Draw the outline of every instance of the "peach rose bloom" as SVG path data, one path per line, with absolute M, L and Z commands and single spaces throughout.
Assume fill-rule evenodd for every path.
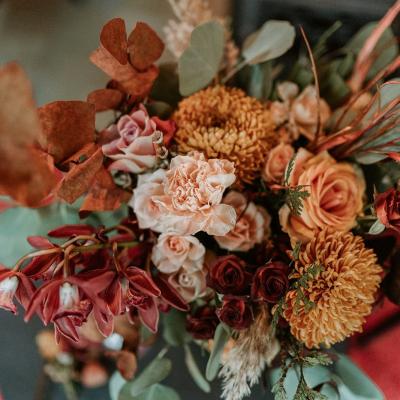
M 271 109 L 275 123 L 279 126 L 285 123 L 294 140 L 298 139 L 300 134 L 304 136 L 309 140 L 313 139 L 316 132 L 318 121 L 318 116 L 317 112 L 318 108 L 317 95 L 315 86 L 309 85 L 299 94 L 298 86 L 294 83 L 285 81 L 277 86 L 277 93 L 283 102 L 272 102 Z M 320 98 L 320 122 L 323 128 L 332 114 L 329 106 L 324 99 Z
M 189 235 L 185 236 L 181 236 L 170 233 L 163 233 L 158 238 L 157 244 L 152 248 L 152 261 L 160 272 L 168 274 L 177 272 L 182 268 L 185 270 L 190 272 L 200 270 L 203 268 L 205 252 L 205 248 L 197 238 Z
M 270 151 L 262 172 L 262 178 L 267 182 L 276 182 L 280 183 L 283 179 L 286 168 L 289 162 L 294 155 L 294 150 L 292 146 L 288 144 L 282 142 Z
M 363 208 L 363 197 L 365 190 L 365 183 L 361 174 L 349 163 L 338 162 L 325 152 L 314 155 L 304 149 L 300 149 L 297 154 L 292 172 L 289 178 L 290 186 L 305 185 L 310 195 L 303 202 L 303 208 L 300 216 L 294 215 L 286 204 L 279 211 L 280 221 L 283 231 L 287 232 L 293 241 L 299 241 L 307 242 L 312 239 L 317 231 L 330 227 L 338 231 L 346 232 L 353 228 L 356 222 L 356 218 Z
M 193 155 L 177 156 L 171 160 L 169 171 L 158 170 L 151 174 L 140 178 L 132 199 L 130 203 L 136 214 L 140 229 L 149 228 L 158 232 L 173 232 L 179 235 L 191 235 L 203 231 L 211 235 L 224 235 L 232 229 L 236 221 L 236 215 L 234 207 L 221 203 L 224 191 L 235 182 L 234 165 L 231 161 L 219 159 L 205 159 L 202 153 L 194 153 Z
M 156 166 L 159 155 L 157 149 L 161 147 L 175 128 L 172 121 L 162 121 L 154 117 L 150 118 L 144 106 L 140 105 L 138 109 L 135 110 L 130 114 L 123 115 L 116 124 L 111 125 L 107 130 L 105 136 L 109 142 L 102 146 L 103 154 L 114 161 L 109 166 L 109 170 L 116 170 L 134 173 L 141 173 Z M 164 133 L 163 129 L 168 136 L 164 138 Z
M 257 207 L 253 202 L 248 202 L 244 195 L 235 191 L 231 191 L 224 197 L 223 202 L 235 208 L 238 218 L 233 229 L 223 236 L 215 236 L 215 238 L 221 248 L 233 251 L 247 251 L 254 247 L 257 243 L 261 243 L 265 237 L 265 233 L 269 231 L 270 217 L 266 211 L 262 211 L 261 207 Z

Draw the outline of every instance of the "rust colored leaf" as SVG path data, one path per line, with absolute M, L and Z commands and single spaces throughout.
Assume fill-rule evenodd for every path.
M 113 41 L 120 33 L 117 34 L 117 29 L 121 29 L 120 22 L 117 28 L 113 22 L 105 31 L 103 29 L 100 40 L 100 47 L 90 54 L 90 60 L 98 67 L 106 73 L 109 77 L 118 82 L 123 90 L 135 97 L 144 97 L 149 93 L 154 82 L 158 75 L 159 71 L 155 65 L 148 64 L 144 70 L 140 71 L 129 62 L 125 62 L 125 58 L 119 54 L 123 46 L 117 52 L 114 45 L 112 45 Z M 155 44 L 155 38 L 147 40 L 150 45 L 152 41 L 155 49 L 160 46 Z M 153 58 L 158 50 L 148 50 Z M 114 39 L 106 39 L 107 32 L 113 32 L 108 34 Z M 145 54 L 142 49 L 142 53 L 138 52 L 138 54 Z M 126 57 L 128 57 L 127 48 L 126 50 Z M 152 34 L 148 33 L 149 38 Z
M 72 166 L 61 182 L 57 191 L 57 195 L 69 203 L 72 203 L 82 195 L 89 190 L 96 174 L 102 166 L 103 160 L 103 154 L 101 148 L 98 148 L 91 156 L 82 162 L 77 164 L 72 164 Z
M 122 351 L 108 352 L 107 355 L 112 358 L 115 359 L 117 368 L 124 379 L 129 381 L 133 379 L 136 373 L 137 369 L 137 360 L 135 354 L 127 350 L 120 350 Z
M 66 159 L 74 154 L 86 144 L 95 141 L 95 107 L 91 104 L 81 101 L 56 101 L 39 108 L 39 115 L 43 131 L 40 142 L 43 149 L 53 156 L 56 164 Z
M 128 47 L 130 60 L 133 67 L 140 71 L 146 70 L 148 68 L 156 61 L 160 58 L 164 50 L 164 44 L 155 31 L 148 25 L 142 22 L 138 22 L 128 38 Z
M 127 53 L 127 43 L 126 30 L 124 21 L 120 18 L 114 18 L 104 25 L 100 35 L 100 40 L 101 44 L 119 63 L 123 64 L 127 64 L 128 60 Z
M 120 91 L 115 89 L 101 89 L 90 92 L 87 98 L 87 101 L 95 106 L 95 111 L 98 112 L 102 111 L 118 109 L 119 105 L 120 105 L 124 98 L 124 94 Z
M 55 183 L 53 175 L 47 157 L 35 148 L 35 144 L 40 135 L 41 129 L 35 105 L 33 100 L 32 89 L 30 82 L 22 68 L 15 63 L 9 63 L 0 69 L 0 164 L 0 194 L 9 195 L 19 203 L 28 206 L 36 206 L 51 190 Z
M 82 205 L 79 213 L 82 218 L 86 217 L 91 211 L 111 211 L 119 208 L 122 204 L 127 202 L 132 194 L 120 188 L 115 184 L 111 175 L 103 166 L 102 168 L 98 170 L 93 183 Z

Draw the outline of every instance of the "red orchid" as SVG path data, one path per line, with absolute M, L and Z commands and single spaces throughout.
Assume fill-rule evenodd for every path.
M 36 292 L 32 298 L 26 313 L 25 320 L 28 321 L 36 311 L 46 326 L 50 322 L 55 323 L 57 340 L 62 335 L 74 341 L 79 341 L 79 335 L 76 328 L 82 325 L 87 319 L 90 313 L 93 313 L 94 318 L 100 332 L 106 337 L 112 333 L 113 329 L 113 316 L 107 304 L 98 294 L 106 288 L 112 278 L 113 271 L 93 270 L 66 277 L 56 278 L 42 285 Z
M 113 277 L 111 283 L 103 294 L 104 299 L 108 304 L 111 310 L 114 315 L 120 315 L 131 309 L 137 309 L 141 320 L 153 333 L 157 330 L 159 315 L 156 299 L 160 296 L 161 292 L 154 283 L 147 272 L 137 267 L 120 265 L 118 271 L 113 272 Z
M 18 312 L 13 301 L 14 296 L 22 306 L 26 309 L 29 303 L 29 302 L 35 291 L 35 287 L 29 278 L 21 272 L 8 269 L 2 265 L 0 265 L 0 307 L 9 311 L 15 314 Z

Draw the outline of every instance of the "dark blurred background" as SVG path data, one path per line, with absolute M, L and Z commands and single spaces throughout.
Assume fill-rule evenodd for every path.
M 32 80 L 38 105 L 57 99 L 84 99 L 88 92 L 103 85 L 106 81 L 106 76 L 89 62 L 88 55 L 98 45 L 98 34 L 104 22 L 113 17 L 119 16 L 125 18 L 128 28 L 138 20 L 145 20 L 162 35 L 162 27 L 173 15 L 166 0 L 0 0 L 0 64 L 13 60 L 20 62 Z M 267 19 L 287 19 L 296 25 L 302 25 L 312 42 L 336 20 L 341 20 L 344 26 L 334 37 L 332 45 L 341 45 L 366 22 L 379 19 L 394 1 L 388 0 L 238 0 L 232 1 L 212 0 L 212 4 L 218 14 L 232 13 L 235 37 L 239 43 Z M 42 326 L 37 319 L 26 325 L 21 316 L 15 317 L 0 310 L 0 388 L 6 400 L 39 400 L 36 391 L 41 380 L 41 362 L 34 343 L 35 334 Z M 174 370 L 167 383 L 178 390 L 183 400 L 219 399 L 218 390 L 209 395 L 201 393 L 191 380 L 182 361 L 182 353 L 178 350 L 172 352 Z M 107 389 L 82 394 L 84 399 L 109 400 Z M 59 388 L 44 383 L 48 391 L 47 400 L 65 399 Z M 0 262 L 13 263 L 3 244 L 0 248 Z M 7 236 L 6 218 L 0 215 L 0 238 Z M 254 393 L 253 399 L 270 399 L 259 390 Z M 162 59 L 168 60 L 173 58 L 167 53 Z

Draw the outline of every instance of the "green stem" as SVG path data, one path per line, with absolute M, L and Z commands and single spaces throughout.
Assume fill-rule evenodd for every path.
M 68 382 L 63 383 L 63 387 L 65 395 L 67 399 L 68 400 L 78 400 L 78 396 L 73 383 L 70 381 L 66 381 Z

